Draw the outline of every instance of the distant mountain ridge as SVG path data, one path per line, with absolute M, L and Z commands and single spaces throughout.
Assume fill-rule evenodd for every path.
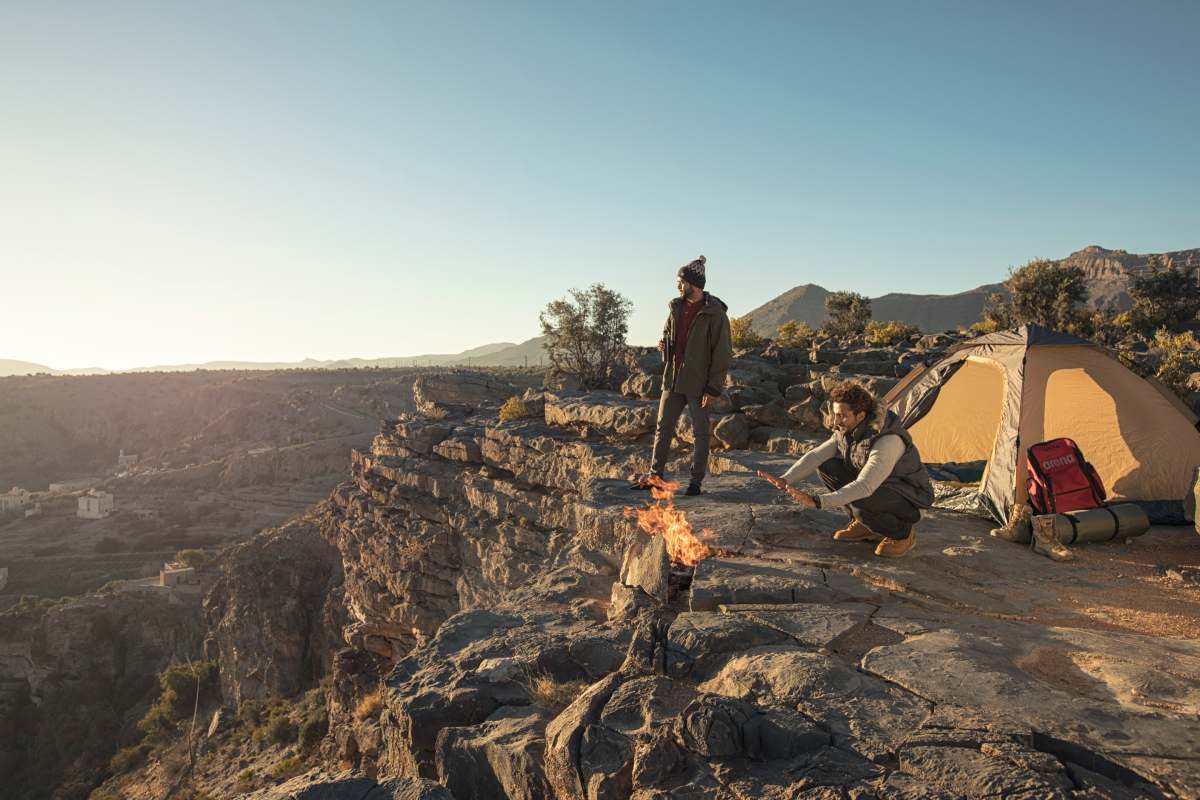
M 354 369 L 375 367 L 384 368 L 427 366 L 490 366 L 501 367 L 534 366 L 546 362 L 542 345 L 546 337 L 536 337 L 521 343 L 502 342 L 489 344 L 452 354 L 429 354 L 413 356 L 370 359 L 355 358 L 328 360 L 306 359 L 296 362 L 215 361 L 200 363 L 138 367 L 125 370 L 108 370 L 101 368 L 90 368 L 59 370 L 40 364 L 20 360 L 0 359 L 0 377 L 32 374 L 71 375 L 114 374 L 208 370 Z
M 1110 250 L 1092 244 L 1052 263 L 1083 268 L 1089 291 L 1088 307 L 1126 309 L 1132 304 L 1128 292 L 1134 276 L 1146 269 L 1152 256 L 1159 255 L 1186 270 L 1196 271 L 1200 280 L 1200 248 L 1155 254 L 1132 254 L 1122 250 Z M 926 295 L 891 293 L 871 299 L 872 318 L 880 321 L 897 320 L 929 332 L 959 329 L 978 321 L 989 295 L 995 292 L 1007 292 L 1001 282 L 949 295 Z M 753 329 L 761 335 L 772 336 L 780 324 L 792 320 L 805 323 L 815 328 L 823 324 L 826 318 L 824 303 L 830 291 L 820 285 L 806 284 L 789 290 L 745 314 L 751 318 Z

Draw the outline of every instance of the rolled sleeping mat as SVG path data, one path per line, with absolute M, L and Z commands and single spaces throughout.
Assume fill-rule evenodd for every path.
M 1144 534 L 1150 527 L 1149 518 L 1140 506 L 1130 503 L 1120 503 L 1096 508 L 1055 515 L 1055 534 L 1059 542 L 1066 545 L 1109 541 L 1134 537 Z

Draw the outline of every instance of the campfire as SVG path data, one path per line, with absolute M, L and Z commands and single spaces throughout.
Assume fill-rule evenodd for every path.
M 626 507 L 624 513 L 626 518 L 635 518 L 639 529 L 651 535 L 660 535 L 664 537 L 671 563 L 690 567 L 714 554 L 714 550 L 698 538 L 687 519 L 684 511 L 674 508 L 673 497 L 680 484 L 653 477 L 650 480 L 653 503 L 646 507 L 637 509 Z M 698 537 L 709 538 L 712 534 L 710 529 L 701 529 Z

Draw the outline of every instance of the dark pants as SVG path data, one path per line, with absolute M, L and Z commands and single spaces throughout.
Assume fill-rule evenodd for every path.
M 694 447 L 691 469 L 691 481 L 698 483 L 703 479 L 706 473 L 710 443 L 710 425 L 708 411 L 701 406 L 702 396 L 689 396 L 676 392 L 664 391 L 661 396 L 657 419 L 652 458 L 652 473 L 663 475 L 678 421 L 685 407 L 689 407 L 694 435 Z
M 877 535 L 898 539 L 908 538 L 913 526 L 920 518 L 920 509 L 893 489 L 882 486 L 868 497 L 854 502 L 848 506 L 852 516 Z M 839 456 L 826 461 L 818 467 L 818 475 L 826 487 L 833 492 L 840 489 L 858 477 L 858 471 Z

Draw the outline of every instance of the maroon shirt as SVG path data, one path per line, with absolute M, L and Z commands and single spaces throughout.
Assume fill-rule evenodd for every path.
M 676 373 L 681 369 L 684 359 L 689 332 L 697 314 L 704 305 L 706 299 L 702 298 L 695 302 L 685 302 L 680 317 L 675 346 L 673 350 L 674 364 Z

